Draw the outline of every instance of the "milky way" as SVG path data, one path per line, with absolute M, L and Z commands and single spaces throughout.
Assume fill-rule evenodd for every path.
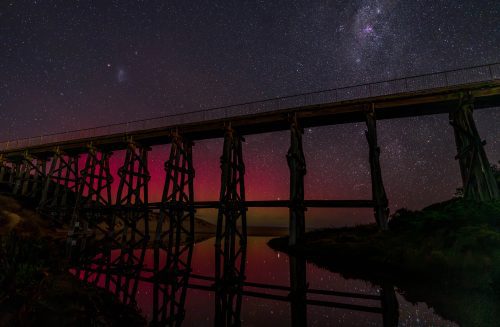
M 500 61 L 499 1 L 393 1 L 291 1 L 235 2 L 162 1 L 130 2 L 103 1 L 90 4 L 63 0 L 46 2 L 1 2 L 0 11 L 0 139 L 10 139 L 205 108 L 405 76 L 446 70 Z M 379 138 L 383 175 L 392 210 L 403 206 L 417 208 L 451 197 L 460 183 L 459 167 L 454 158 L 456 152 L 451 128 L 446 115 L 379 121 Z M 370 194 L 370 179 L 363 123 L 310 129 L 305 131 L 304 146 L 308 166 L 306 198 L 367 198 Z M 289 143 L 288 134 L 284 132 L 248 137 L 245 146 L 248 199 L 274 199 L 288 197 L 288 174 L 285 156 Z M 217 198 L 221 141 L 198 142 L 195 148 L 198 199 Z M 500 161 L 500 109 L 476 111 L 475 115 L 481 136 L 487 141 L 486 151 L 492 162 Z M 370 211 L 338 211 L 308 210 L 309 227 L 371 221 Z M 162 162 L 166 157 L 166 147 L 153 149 L 153 197 L 157 197 L 162 183 Z M 286 224 L 286 213 L 261 210 L 251 213 L 255 223 Z

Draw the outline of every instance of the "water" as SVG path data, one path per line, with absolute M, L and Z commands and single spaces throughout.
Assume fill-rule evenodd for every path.
M 244 285 L 228 282 L 232 287 L 220 287 L 216 290 L 214 277 L 216 265 L 214 238 L 195 244 L 192 251 L 191 272 L 178 278 L 164 277 L 162 283 L 156 283 L 151 279 L 154 262 L 153 250 L 147 250 L 134 298 L 140 311 L 151 321 L 155 315 L 161 321 L 163 312 L 165 319 L 171 318 L 179 322 L 184 326 L 218 326 L 232 309 L 235 313 L 229 319 L 240 319 L 242 326 L 372 326 L 382 326 L 386 325 L 413 326 L 457 326 L 437 316 L 425 303 L 410 303 L 390 285 L 385 285 L 383 289 L 366 281 L 344 278 L 339 274 L 328 271 L 306 262 L 300 258 L 294 258 L 274 251 L 266 245 L 270 237 L 249 237 L 244 268 Z M 168 294 L 175 294 L 176 301 L 163 301 L 161 289 L 167 285 Z M 106 276 L 102 275 L 97 277 L 85 277 L 89 281 L 93 278 L 97 278 L 98 287 L 106 287 Z M 160 290 L 158 305 L 156 311 L 154 303 L 155 288 Z M 134 279 L 127 284 L 122 277 L 122 284 L 133 290 Z M 290 296 L 290 285 L 297 285 L 295 295 Z M 116 293 L 116 285 L 111 280 L 109 290 Z M 189 274 L 188 287 L 182 288 L 183 282 Z M 121 299 L 124 293 L 133 293 L 133 291 L 123 291 L 126 287 L 122 287 Z M 177 292 L 171 292 L 173 284 L 178 286 Z M 304 303 L 304 296 L 306 287 L 308 304 Z M 162 310 L 161 303 L 167 303 L 166 310 Z M 163 255 L 160 259 L 163 266 L 166 259 Z M 184 313 L 172 316 L 171 312 Z M 187 259 L 186 251 L 181 258 Z M 185 300 L 182 305 L 183 289 Z M 84 271 L 79 274 L 84 279 Z M 239 302 L 242 309 L 237 310 Z M 241 268 L 237 261 L 237 270 Z M 229 299 L 224 306 L 224 299 Z M 335 294 L 318 294 L 333 292 Z M 391 299 L 398 300 L 391 303 Z M 180 285 L 174 282 L 181 281 Z

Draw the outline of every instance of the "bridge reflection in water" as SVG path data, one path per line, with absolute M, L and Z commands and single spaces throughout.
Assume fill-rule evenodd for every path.
M 147 250 L 145 257 L 138 255 L 141 251 L 136 249 L 137 256 L 143 260 L 134 266 L 118 262 L 121 249 L 114 249 L 106 254 L 94 253 L 91 261 L 84 257 L 80 258 L 77 268 L 72 270 L 79 278 L 113 293 L 124 303 L 138 306 L 147 317 L 151 326 L 181 326 L 187 316 L 190 322 L 195 321 L 198 325 L 235 326 L 246 325 L 242 320 L 242 313 L 245 309 L 244 299 L 254 298 L 265 303 L 271 301 L 289 308 L 288 320 L 291 326 L 308 326 L 308 308 L 315 307 L 326 309 L 334 308 L 333 314 L 328 317 L 310 317 L 309 321 L 319 319 L 322 325 L 335 325 L 341 320 L 349 324 L 361 324 L 368 321 L 375 325 L 398 326 L 399 309 L 393 285 L 385 285 L 376 290 L 365 290 L 345 291 L 344 285 L 339 285 L 339 290 L 332 290 L 331 283 L 326 282 L 323 289 L 309 287 L 306 260 L 301 257 L 290 256 L 288 262 L 289 266 L 288 275 L 271 282 L 264 282 L 248 280 L 246 270 L 250 271 L 251 278 L 257 278 L 255 272 L 270 269 L 266 267 L 250 266 L 259 259 L 259 253 L 272 251 L 268 248 L 264 248 L 266 239 L 258 237 L 252 244 L 252 258 L 247 258 L 247 242 L 235 242 L 238 260 L 224 260 L 221 256 L 222 250 L 215 239 L 215 251 L 211 250 L 213 239 L 197 244 L 198 260 L 193 264 L 194 242 L 185 242 L 160 257 L 161 270 L 155 275 L 154 249 Z M 211 301 L 207 302 L 199 299 L 199 292 L 209 293 Z M 257 320 L 251 322 L 267 325 L 273 321 L 253 317 Z M 210 303 L 212 311 L 208 319 L 202 313 Z M 279 275 L 284 272 L 269 271 L 269 274 Z M 102 260 L 102 256 L 108 256 L 107 260 Z M 113 265 L 105 264 L 111 262 L 117 263 Z M 258 317 L 262 313 L 253 313 Z M 278 324 L 283 322 L 278 319 Z

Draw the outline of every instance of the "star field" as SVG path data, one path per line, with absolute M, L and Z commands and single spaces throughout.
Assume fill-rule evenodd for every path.
M 1 1 L 0 11 L 0 140 L 4 140 L 157 116 L 349 85 L 491 63 L 500 62 L 500 6 L 497 0 L 463 1 L 399 1 L 391 0 L 325 1 L 128 1 L 62 1 Z M 431 203 L 450 198 L 461 183 L 452 130 L 445 115 L 381 121 L 378 125 L 383 176 L 392 211 L 400 207 L 420 208 Z M 305 131 L 304 144 L 308 168 L 306 179 L 306 197 L 312 199 L 341 199 L 370 197 L 370 179 L 367 149 L 363 123 L 309 129 Z M 247 137 L 244 154 L 247 168 L 247 199 L 282 199 L 288 197 L 288 171 L 285 156 L 289 143 L 288 132 Z M 196 188 L 197 200 L 217 198 L 221 141 L 201 141 L 195 145 Z M 492 163 L 500 161 L 500 111 L 496 108 L 474 112 L 481 137 L 487 141 L 486 151 Z M 312 210 L 308 211 L 309 227 L 372 221 L 370 210 Z M 157 147 L 152 152 L 152 197 L 158 197 L 162 182 L 162 163 L 167 156 L 166 147 Z M 286 211 L 254 210 L 254 224 L 286 225 Z M 115 160 L 114 168 L 121 164 Z

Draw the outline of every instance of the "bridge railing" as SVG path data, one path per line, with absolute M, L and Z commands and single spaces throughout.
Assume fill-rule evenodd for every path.
M 490 81 L 500 79 L 500 63 L 491 64 L 441 72 L 408 77 L 325 90 L 264 100 L 189 112 L 168 115 L 160 117 L 132 121 L 65 132 L 43 135 L 36 137 L 23 138 L 11 141 L 0 142 L 0 151 L 28 148 L 45 144 L 57 143 L 81 139 L 90 139 L 103 136 L 123 133 L 126 134 L 148 129 L 173 127 L 181 124 L 201 122 L 247 115 L 305 106 L 332 103 L 379 96 L 413 92 L 442 87 L 457 86 L 470 83 Z

